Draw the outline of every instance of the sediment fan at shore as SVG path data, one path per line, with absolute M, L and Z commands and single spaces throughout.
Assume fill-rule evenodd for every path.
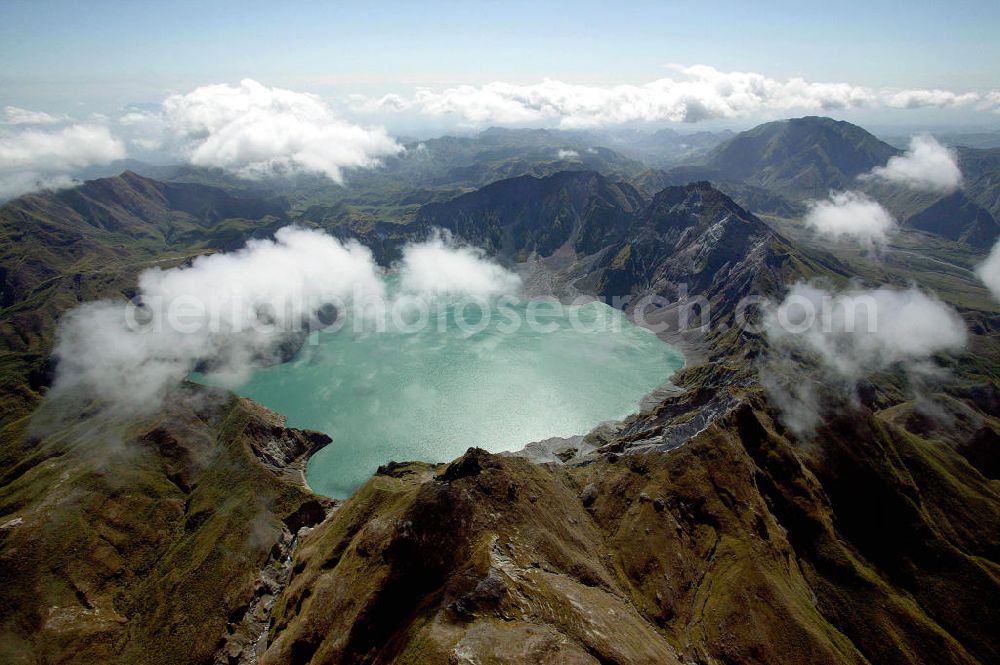
M 996 462 L 1000 455 L 1000 315 L 970 272 L 950 263 L 939 266 L 940 296 L 959 309 L 971 332 L 969 348 L 942 358 L 953 377 L 914 400 L 895 371 L 866 378 L 852 401 L 834 393 L 829 417 L 807 441 L 788 431 L 757 374 L 767 339 L 732 326 L 735 307 L 748 294 L 781 298 L 783 286 L 798 280 L 905 282 L 913 272 L 909 262 L 833 258 L 821 245 L 788 238 L 705 182 L 666 188 L 651 197 L 631 185 L 592 172 L 509 179 L 418 211 L 409 224 L 361 224 L 348 214 L 316 218 L 202 186 L 192 191 L 126 174 L 78 191 L 23 199 L 0 210 L 6 236 L 47 231 L 25 256 L 52 273 L 4 257 L 4 418 L 0 441 L 0 561 L 9 601 L 0 615 L 0 660 L 7 662 L 147 663 L 562 662 L 772 662 L 985 663 L 1000 660 L 1000 494 Z M 269 231 L 292 220 L 362 239 L 387 263 L 406 240 L 442 227 L 520 267 L 537 293 L 676 297 L 682 284 L 711 304 L 710 328 L 672 337 L 689 352 L 689 366 L 675 377 L 680 390 L 621 426 L 588 434 L 589 455 L 564 454 L 565 463 L 541 465 L 473 450 L 449 465 L 389 464 L 339 508 L 310 494 L 301 482 L 301 465 L 325 437 L 284 427 L 279 417 L 242 400 L 189 385 L 178 390 L 163 411 L 140 419 L 111 420 L 84 396 L 71 409 L 48 403 L 31 418 L 48 383 L 45 366 L 56 316 L 80 300 L 128 294 L 136 272 L 158 260 L 171 264 Z M 815 368 L 797 357 L 794 378 L 809 381 Z M 153 227 L 128 220 L 149 220 L 148 200 L 159 206 Z M 667 305 L 656 316 L 669 322 L 679 311 Z M 947 259 L 965 250 L 957 243 L 944 245 Z M 57 240 L 70 232 L 79 249 Z

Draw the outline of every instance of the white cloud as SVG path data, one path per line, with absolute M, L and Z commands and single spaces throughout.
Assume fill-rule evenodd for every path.
M 936 352 L 963 349 L 966 339 L 966 326 L 955 310 L 934 297 L 916 289 L 900 290 L 884 287 L 872 290 L 856 289 L 835 293 L 807 284 L 794 284 L 783 302 L 769 313 L 767 335 L 773 346 L 792 345 L 814 352 L 824 365 L 841 377 L 857 379 L 895 364 L 926 360 Z
M 73 125 L 54 131 L 45 131 L 30 129 L 0 137 L 0 163 L 4 170 L 27 170 L 50 171 L 68 169 L 109 162 L 125 157 L 125 148 L 121 141 L 112 136 L 107 127 L 96 125 Z
M 844 192 L 832 192 L 827 200 L 811 202 L 804 223 L 821 235 L 836 239 L 845 236 L 855 239 L 870 246 L 884 244 L 889 234 L 896 226 L 896 222 L 889 212 L 874 200 L 859 192 L 846 191 Z
M 902 109 L 928 107 L 1000 110 L 1000 94 L 995 91 L 961 94 L 937 90 L 882 90 L 845 83 L 809 82 L 799 77 L 781 81 L 757 73 L 745 72 L 723 72 L 709 66 L 698 65 L 689 67 L 671 66 L 679 75 L 636 85 L 596 86 L 571 84 L 549 79 L 530 85 L 495 82 L 480 86 L 463 85 L 438 91 L 423 87 L 410 97 L 392 94 L 377 98 L 357 96 L 352 98 L 354 110 L 364 113 L 388 113 L 415 112 L 432 116 L 451 116 L 468 125 L 477 126 L 492 124 L 525 125 L 554 125 L 566 128 L 591 127 L 636 122 L 694 122 L 716 118 L 737 118 L 760 112 L 784 112 L 792 110 L 821 111 L 882 107 Z
M 958 93 L 937 89 L 917 89 L 915 90 L 906 90 L 887 94 L 885 97 L 886 107 L 903 109 L 967 107 L 983 106 L 996 110 L 998 103 L 994 93 Z
M 144 271 L 139 280 L 139 292 L 147 309 L 130 311 L 122 302 L 103 301 L 84 304 L 67 314 L 61 322 L 55 354 L 58 364 L 52 395 L 90 394 L 122 408 L 141 411 L 157 408 L 166 392 L 203 361 L 210 361 L 215 377 L 237 383 L 255 363 L 275 356 L 277 346 L 326 303 L 333 304 L 342 312 L 383 298 L 384 286 L 370 251 L 356 243 L 344 244 L 321 232 L 288 227 L 279 230 L 274 240 L 252 240 L 240 251 L 199 257 L 188 267 Z M 134 322 L 142 319 L 144 326 L 130 325 L 129 311 Z
M 36 125 L 43 124 L 55 124 L 62 121 L 60 118 L 44 112 L 30 110 L 8 105 L 3 108 L 2 117 L 0 124 L 13 125 L 32 124 Z
M 914 288 L 900 290 L 884 287 L 872 290 L 851 289 L 836 293 L 809 284 L 795 283 L 782 302 L 765 310 L 766 335 L 769 345 L 768 359 L 761 371 L 761 382 L 786 425 L 800 436 L 809 436 L 822 418 L 824 410 L 823 397 L 839 396 L 834 403 L 852 399 L 857 383 L 871 374 L 900 366 L 911 380 L 932 377 L 940 370 L 931 360 L 935 354 L 962 350 L 968 338 L 965 323 L 955 310 L 934 297 Z M 817 359 L 819 374 L 811 377 L 799 364 L 799 355 L 804 353 Z
M 458 295 L 486 297 L 515 290 L 520 280 L 472 247 L 458 247 L 440 237 L 406 247 L 401 265 L 402 293 L 387 296 L 384 280 L 370 250 L 355 242 L 344 243 L 320 231 L 285 226 L 276 233 L 274 240 L 250 240 L 242 250 L 199 257 L 189 266 L 164 270 L 155 268 L 140 274 L 138 288 L 143 307 L 131 307 L 120 301 L 102 301 L 83 304 L 62 317 L 57 335 L 55 380 L 50 395 L 55 399 L 83 395 L 102 400 L 105 406 L 130 413 L 156 410 L 172 387 L 197 368 L 205 368 L 215 381 L 237 387 L 254 367 L 283 358 L 282 346 L 302 339 L 325 306 L 333 305 L 340 320 L 350 318 L 362 326 L 396 305 L 411 306 L 414 299 Z M 376 331 L 381 321 L 374 319 Z
M 990 253 L 985 261 L 976 267 L 976 273 L 985 286 L 989 289 L 994 298 L 1000 302 L 1000 240 L 993 247 Z
M 0 136 L 0 197 L 11 197 L 39 189 L 70 186 L 72 180 L 68 174 L 76 169 L 93 165 L 105 164 L 126 157 L 125 145 L 110 133 L 107 127 L 99 125 L 72 125 L 56 130 L 25 129 L 9 134 Z
M 946 193 L 956 190 L 961 186 L 962 176 L 954 151 L 942 145 L 929 135 L 919 135 L 911 138 L 909 148 L 903 155 L 891 157 L 885 167 L 877 167 L 863 177 L 879 179 L 904 185 L 913 189 Z
M 155 151 L 160 149 L 164 146 L 162 140 L 151 138 L 134 138 L 129 141 L 130 144 L 141 150 L 148 151 Z
M 343 169 L 375 167 L 381 158 L 401 152 L 403 148 L 390 137 L 383 128 L 368 128 L 349 123 L 335 116 L 330 107 L 314 95 L 269 87 L 246 78 L 237 87 L 223 84 L 203 86 L 189 93 L 172 95 L 165 100 L 158 116 L 134 112 L 126 114 L 120 121 L 133 126 L 144 125 L 155 126 L 158 122 L 179 144 L 178 149 L 194 165 L 220 167 L 251 177 L 277 173 L 309 172 L 322 174 L 341 183 Z
M 559 149 L 557 153 L 557 159 L 562 160 L 577 159 L 580 155 L 576 150 L 568 149 Z
M 17 197 L 32 192 L 48 190 L 58 190 L 70 188 L 79 185 L 80 181 L 66 174 L 46 174 L 30 171 L 23 171 L 9 174 L 0 173 L 0 201 Z
M 159 113 L 155 113 L 147 110 L 132 109 L 119 116 L 118 121 L 119 124 L 127 127 L 149 125 L 162 126 L 162 119 Z
M 381 158 L 403 152 L 403 148 L 380 127 L 364 127 L 339 118 L 326 103 L 314 95 L 265 86 L 247 78 L 235 86 L 223 84 L 203 86 L 185 94 L 167 96 L 158 109 L 129 108 L 116 119 L 115 126 L 118 137 L 112 136 L 103 117 L 93 116 L 87 124 L 77 124 L 50 132 L 28 129 L 13 135 L 0 135 L 0 182 L 0 191 L 19 193 L 38 188 L 30 184 L 45 176 L 125 157 L 125 144 L 142 158 L 144 153 L 157 153 L 158 158 L 167 155 L 201 166 L 219 167 L 246 177 L 316 173 L 342 183 L 344 169 L 375 167 Z M 62 121 L 46 114 L 6 106 L 3 117 L 6 124 L 23 124 Z
M 406 292 L 429 297 L 454 295 L 484 298 L 504 294 L 514 294 L 520 286 L 520 278 L 486 257 L 482 250 L 474 247 L 457 245 L 447 237 L 439 235 L 423 243 L 406 245 L 399 267 L 401 288 Z

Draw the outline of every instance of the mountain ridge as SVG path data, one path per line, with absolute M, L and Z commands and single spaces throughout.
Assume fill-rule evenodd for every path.
M 822 117 L 808 116 L 766 123 L 738 135 L 718 146 L 707 156 L 705 165 L 729 178 L 772 190 L 779 194 L 796 198 L 821 198 L 831 189 L 843 189 L 852 185 L 855 178 L 877 166 L 882 166 L 892 157 L 902 152 L 883 142 L 855 124 Z
M 99 276 L 87 277 L 78 267 L 1 312 L 13 346 L 41 361 L 57 314 L 83 299 L 125 295 L 135 273 L 175 241 L 168 260 L 180 262 L 223 245 L 232 246 L 294 220 L 366 242 L 387 265 L 406 241 L 442 228 L 535 276 L 555 295 L 626 296 L 630 316 L 647 295 L 671 303 L 651 310 L 652 321 L 672 323 L 664 338 L 678 334 L 680 284 L 710 305 L 709 326 L 675 339 L 698 351 L 673 378 L 675 388 L 623 423 L 587 434 L 590 454 L 571 452 L 544 466 L 472 450 L 451 464 L 391 463 L 341 507 L 321 504 L 301 486 L 301 464 L 322 436 L 292 430 L 253 403 L 186 385 L 188 395 L 142 423 L 130 421 L 113 437 L 131 456 L 91 470 L 79 460 L 107 440 L 86 403 L 79 418 L 40 433 L 30 427 L 31 398 L 1 429 L 3 531 L 0 554 L 13 572 L 23 547 L 40 554 L 57 521 L 59 561 L 76 561 L 72 570 L 27 558 L 33 573 L 6 579 L 7 590 L 33 609 L 28 627 L 0 615 L 1 646 L 19 654 L 81 662 L 351 662 L 475 658 L 529 663 L 554 652 L 573 662 L 914 662 L 917 653 L 948 663 L 991 662 L 1000 651 L 990 627 L 997 619 L 999 529 L 1000 497 L 988 475 L 1000 441 L 1000 425 L 989 406 L 998 402 L 1000 322 L 958 303 L 975 336 L 972 349 L 948 360 L 960 380 L 926 399 L 968 425 L 944 432 L 925 422 L 892 373 L 872 378 L 854 402 L 831 415 L 812 446 L 788 431 L 757 374 L 766 339 L 732 324 L 737 304 L 748 294 L 780 298 L 786 285 L 802 280 L 847 285 L 862 265 L 786 236 L 705 181 L 666 187 L 649 196 L 628 182 L 585 170 L 504 180 L 448 201 L 424 205 L 407 224 L 359 219 L 339 205 L 251 219 L 222 219 L 216 192 L 188 188 L 196 202 L 167 197 L 162 187 L 128 176 L 115 184 L 145 192 L 138 206 L 83 206 L 69 223 L 116 262 Z M 143 525 L 142 495 L 163 496 L 173 530 L 167 535 Z M 106 524 L 69 521 L 63 509 L 82 496 Z M 886 282 L 906 277 L 887 265 L 864 264 L 864 280 Z M 127 225 L 145 204 L 168 213 L 157 224 Z M 816 382 L 815 370 L 802 363 L 797 380 Z M 116 246 L 126 228 L 142 240 Z M 86 189 L 114 199 L 118 186 Z M 858 498 L 858 491 L 883 507 L 875 512 Z M 38 399 L 46 389 L 43 381 L 27 389 Z M 65 471 L 67 485 L 45 501 Z M 263 488 L 268 498 L 261 505 L 249 499 Z M 27 370 L 7 364 L 5 377 Z

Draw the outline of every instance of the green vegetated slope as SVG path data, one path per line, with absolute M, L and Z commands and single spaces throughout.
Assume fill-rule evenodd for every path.
M 3 267 L 2 354 L 3 407 L 0 434 L 0 515 L 0 566 L 6 598 L 0 610 L 0 661 L 14 663 L 57 662 L 179 663 L 211 660 L 227 627 L 254 596 L 259 572 L 282 539 L 316 501 L 295 469 L 328 438 L 281 427 L 282 418 L 246 402 L 191 386 L 174 394 L 163 411 L 147 416 L 117 414 L 87 400 L 49 402 L 37 409 L 51 377 L 50 354 L 57 316 L 80 302 L 100 298 L 124 298 L 134 289 L 138 272 L 153 265 L 171 266 L 201 254 L 287 223 L 282 205 L 199 185 L 161 183 L 129 174 L 88 183 L 76 189 L 21 198 L 0 208 L 0 263 Z
M 270 640 L 261 663 L 392 662 L 757 662 L 986 663 L 998 660 L 998 533 L 1000 326 L 997 307 L 969 270 L 983 252 L 964 243 L 908 229 L 879 258 L 812 239 L 787 215 L 759 218 L 705 182 L 673 187 L 634 186 L 617 176 L 582 171 L 511 179 L 409 212 L 403 225 L 343 200 L 310 201 L 297 193 L 290 207 L 272 197 L 190 183 L 159 183 L 127 174 L 58 195 L 31 196 L 2 208 L 3 313 L 5 426 L 0 439 L 2 466 L 0 551 L 7 595 L 0 624 L 0 651 L 9 662 L 251 662 L 261 632 Z M 168 265 L 272 231 L 292 219 L 366 241 L 384 262 L 393 259 L 402 243 L 442 226 L 501 257 L 544 264 L 562 293 L 675 297 L 684 283 L 711 303 L 712 330 L 677 340 L 691 348 L 690 364 L 674 378 L 681 390 L 614 431 L 589 434 L 599 453 L 558 466 L 472 451 L 450 465 L 390 464 L 311 533 L 303 532 L 290 567 L 283 566 L 297 528 L 320 521 L 327 508 L 301 486 L 300 465 L 322 436 L 283 428 L 280 417 L 233 397 L 185 386 L 159 414 L 114 420 L 85 400 L 28 418 L 49 380 L 47 361 L 56 315 L 81 300 L 128 295 L 137 271 L 158 261 Z M 777 297 L 797 279 L 844 286 L 854 278 L 867 285 L 923 283 L 959 309 L 972 333 L 967 351 L 940 359 L 952 375 L 915 400 L 899 371 L 870 377 L 853 401 L 831 393 L 829 415 L 814 437 L 804 441 L 786 431 L 757 374 L 768 352 L 764 339 L 730 326 L 739 299 L 752 293 Z M 806 118 L 823 129 L 809 140 L 786 128 L 772 134 L 847 174 L 864 166 L 843 155 L 849 147 L 874 162 L 883 149 L 849 127 Z M 776 156 L 764 182 L 729 181 L 770 204 L 798 206 L 818 169 L 798 160 L 784 172 Z M 819 384 L 819 370 L 802 358 L 777 370 Z M 681 315 L 669 305 L 658 314 L 664 321 Z
M 118 177 L 90 181 L 77 188 L 51 193 L 25 196 L 0 207 L 0 363 L 2 369 L 2 423 L 26 414 L 34 407 L 50 370 L 48 363 L 57 316 L 80 302 L 111 296 L 125 297 L 134 291 L 138 271 L 154 266 L 171 266 L 213 249 L 239 247 L 252 232 L 264 234 L 288 222 L 283 203 L 247 196 L 235 196 L 219 189 L 195 184 L 161 183 L 127 172 Z
M 445 136 L 423 140 L 400 138 L 402 153 L 382 159 L 380 168 L 347 171 L 342 186 L 333 185 L 325 176 L 299 175 L 267 181 L 246 181 L 220 170 L 180 166 L 167 175 L 162 168 L 151 167 L 146 170 L 151 177 L 161 179 L 164 174 L 172 181 L 206 184 L 230 190 L 251 189 L 288 197 L 296 214 L 311 206 L 328 207 L 340 204 L 350 206 L 355 214 L 373 216 L 382 221 L 405 222 L 424 204 L 443 201 L 500 180 L 526 175 L 540 177 L 567 170 L 595 170 L 617 178 L 631 177 L 645 170 L 643 164 L 607 146 L 612 137 L 576 132 L 491 128 L 472 136 Z
M 277 444 L 287 451 L 288 463 L 302 459 L 330 440 L 324 435 L 284 429 L 280 419 L 243 400 L 190 387 L 154 416 L 123 419 L 104 414 L 79 417 L 72 407 L 56 402 L 46 404 L 33 424 L 16 423 L 3 431 L 1 513 L 17 523 L 5 526 L 0 539 L 0 576 L 6 592 L 0 615 L 0 660 L 6 663 L 67 662 L 94 663 L 208 663 L 221 645 L 228 626 L 238 620 L 258 591 L 261 572 L 279 544 L 289 545 L 288 524 L 295 525 L 316 501 L 301 480 L 267 464 L 266 452 Z
M 806 212 L 805 202 L 826 197 L 831 190 L 857 189 L 868 186 L 857 178 L 902 152 L 881 141 L 863 129 L 849 123 L 820 117 L 805 117 L 766 123 L 736 135 L 721 143 L 703 157 L 701 163 L 648 170 L 635 179 L 640 188 L 652 193 L 670 185 L 682 185 L 695 180 L 709 180 L 742 205 L 759 213 L 796 217 Z M 895 196 L 904 198 L 914 211 L 934 200 L 922 198 L 914 204 L 905 189 L 893 190 Z
M 868 412 L 832 421 L 818 434 L 823 444 L 805 449 L 785 435 L 758 398 L 753 398 L 670 453 L 610 454 L 586 466 L 544 467 L 475 450 L 448 466 L 404 465 L 385 469 L 304 541 L 296 554 L 293 578 L 277 607 L 271 645 L 262 662 L 448 662 L 460 656 L 478 662 L 602 662 L 857 663 L 992 662 L 996 657 L 998 508 L 996 486 L 943 444 L 918 438 Z M 609 449 L 627 452 L 627 447 L 611 441 Z
M 887 207 L 904 226 L 981 249 L 989 249 L 1000 236 L 1000 149 L 956 148 L 958 163 L 963 175 L 961 189 L 952 192 L 915 191 L 904 186 L 875 182 L 858 183 L 859 187 Z
M 694 180 L 709 180 L 742 205 L 756 212 L 784 217 L 799 217 L 805 213 L 807 201 L 825 198 L 833 190 L 860 190 L 874 197 L 906 226 L 982 248 L 989 248 L 1000 234 L 1000 150 L 987 144 L 982 148 L 959 146 L 955 149 L 964 178 L 961 190 L 954 192 L 916 191 L 905 186 L 858 178 L 903 152 L 855 125 L 822 117 L 806 117 L 767 123 L 738 134 L 715 147 L 697 164 L 649 170 L 635 178 L 636 185 L 651 194 L 669 185 L 682 185 Z
M 998 618 L 1000 496 L 996 474 L 1000 364 L 997 307 L 963 266 L 947 266 L 928 281 L 949 285 L 941 295 L 960 309 L 973 334 L 968 351 L 941 359 L 952 373 L 941 391 L 914 401 L 902 375 L 889 371 L 863 384 L 857 399 L 830 391 L 827 418 L 813 437 L 803 440 L 788 432 L 757 378 L 765 340 L 738 330 L 716 328 L 701 341 L 705 363 L 691 365 L 674 378 L 684 391 L 598 441 L 601 453 L 564 465 L 542 467 L 474 450 L 448 466 L 389 465 L 302 542 L 288 588 L 279 600 L 264 662 L 771 662 L 987 663 L 999 657 L 994 627 Z M 739 297 L 752 292 L 779 298 L 784 285 L 805 278 L 843 286 L 861 274 L 863 283 L 908 285 L 907 275 L 951 252 L 975 262 L 975 251 L 940 240 L 929 256 L 900 248 L 890 263 L 869 255 L 834 257 L 828 244 L 791 241 L 706 184 L 667 189 L 636 211 L 622 212 L 615 241 L 588 264 L 593 284 L 614 285 L 615 292 L 674 294 L 677 283 L 689 283 L 715 305 L 712 314 L 724 323 Z M 590 219 L 608 197 L 599 180 L 589 179 L 593 199 L 575 200 L 574 188 L 545 183 L 510 183 L 511 198 L 497 199 L 503 183 L 454 201 L 454 215 L 433 207 L 434 216 L 480 231 L 476 239 L 503 253 L 521 225 L 519 211 L 537 206 L 551 222 L 532 227 L 531 249 L 544 253 L 564 239 L 579 251 Z M 823 387 L 817 368 L 804 360 L 790 367 L 769 369 Z M 543 198 L 533 203 L 522 194 L 529 187 Z M 536 239 L 562 232 L 549 246 Z
M 850 188 L 858 176 L 877 166 L 883 166 L 889 158 L 898 154 L 899 150 L 881 141 L 863 129 L 850 123 L 817 117 L 806 117 L 767 123 L 739 134 L 716 148 L 707 156 L 706 165 L 730 179 L 765 188 L 781 195 L 823 197 L 829 190 Z

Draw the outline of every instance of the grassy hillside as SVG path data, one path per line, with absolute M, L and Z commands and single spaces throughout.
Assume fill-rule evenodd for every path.
M 444 203 L 424 205 L 403 225 L 336 203 L 288 211 L 281 202 L 199 185 L 163 184 L 127 174 L 68 195 L 36 197 L 1 208 L 6 306 L 2 311 L 5 416 L 0 435 L 0 558 L 8 601 L 0 605 L 0 657 L 11 663 L 387 662 L 673 662 L 988 663 L 1000 657 L 994 627 L 1000 619 L 1000 503 L 996 459 L 1000 459 L 1000 310 L 969 270 L 982 255 L 964 244 L 907 229 L 879 256 L 810 237 L 794 219 L 757 217 L 705 182 L 667 188 L 650 197 L 623 180 L 579 171 L 502 181 Z M 616 427 L 587 435 L 598 452 L 544 465 L 474 450 L 449 465 L 390 464 L 338 509 L 310 494 L 301 477 L 304 460 L 327 438 L 283 427 L 281 417 L 233 396 L 185 384 L 158 414 L 118 416 L 81 396 L 71 402 L 38 402 L 45 389 L 55 318 L 80 300 L 128 295 L 138 271 L 152 264 L 169 265 L 264 234 L 292 219 L 366 241 L 385 260 L 408 238 L 440 225 L 508 260 L 527 259 L 549 271 L 555 285 L 596 295 L 676 296 L 682 283 L 712 304 L 711 329 L 683 342 L 697 351 L 658 402 Z M 766 339 L 730 326 L 736 303 L 748 293 L 780 297 L 788 283 L 811 279 L 833 284 L 922 284 L 959 309 L 972 334 L 969 349 L 940 358 L 951 377 L 915 399 L 893 369 L 871 377 L 852 400 L 831 391 L 829 415 L 811 440 L 787 431 L 760 380 Z M 818 370 L 805 357 L 777 370 L 819 384 Z
M 701 358 L 673 377 L 680 390 L 614 431 L 590 434 L 599 452 L 543 467 L 474 450 L 449 465 L 390 464 L 302 543 L 288 587 L 279 600 L 264 662 L 433 662 L 461 658 L 491 662 L 673 662 L 988 663 L 1000 654 L 993 628 L 1000 616 L 995 600 L 1000 590 L 1000 501 L 995 462 L 1000 455 L 1000 424 L 993 415 L 1000 402 L 1000 342 L 996 306 L 968 269 L 978 258 L 964 245 L 905 231 L 888 254 L 875 257 L 839 245 L 813 241 L 795 222 L 757 219 L 706 184 L 666 189 L 632 215 L 619 240 L 588 264 L 592 280 L 619 293 L 674 295 L 675 284 L 687 282 L 714 304 L 715 323 L 726 322 L 741 294 L 756 293 L 777 297 L 796 279 L 907 286 L 916 278 L 959 308 L 973 334 L 969 349 L 942 359 L 952 373 L 941 391 L 914 401 L 895 369 L 873 375 L 855 398 L 830 390 L 825 421 L 810 439 L 800 439 L 783 425 L 778 411 L 759 382 L 759 371 L 788 372 L 795 382 L 819 382 L 822 376 L 806 357 L 782 368 L 761 364 L 768 347 L 761 337 L 717 326 L 700 341 Z M 491 237 L 510 239 L 505 227 L 521 217 L 491 212 L 514 204 L 530 210 L 530 195 L 498 200 L 495 187 L 489 196 L 465 199 L 453 217 Z M 586 227 L 588 206 L 570 207 L 574 233 Z M 561 228 L 555 221 L 533 231 Z
M 742 181 L 794 199 L 824 197 L 830 189 L 842 189 L 852 186 L 857 176 L 885 163 L 900 151 L 853 124 L 820 117 L 806 117 L 767 123 L 737 135 L 715 148 L 706 159 L 706 166 L 719 172 L 729 179 Z
M 324 435 L 283 429 L 280 417 L 228 395 L 188 386 L 177 392 L 161 412 L 146 417 L 118 416 L 81 396 L 79 402 L 41 401 L 51 377 L 49 357 L 58 316 L 81 301 L 129 296 L 140 271 L 153 265 L 171 266 L 232 242 L 235 232 L 239 242 L 287 221 L 280 203 L 234 196 L 206 186 L 159 183 L 128 173 L 58 193 L 23 197 L 0 208 L 0 244 L 4 305 L 0 313 L 0 516 L 0 569 L 8 599 L 0 605 L 0 661 L 12 663 L 58 662 L 191 663 L 210 661 L 231 625 L 255 597 L 260 573 L 274 553 L 290 546 L 289 520 L 295 530 L 316 500 L 305 487 L 300 468 L 308 454 L 328 440 Z M 263 452 L 273 447 L 287 452 L 279 466 Z
M 278 603 L 270 647 L 262 662 L 445 662 L 459 654 L 486 661 L 524 663 L 553 659 L 569 662 L 884 663 L 990 663 L 999 653 L 995 635 L 1000 509 L 996 487 L 960 458 L 871 414 L 831 422 L 822 434 L 823 448 L 804 449 L 783 435 L 780 427 L 755 398 L 669 454 L 609 455 L 585 465 L 547 468 L 474 450 L 447 466 L 405 465 L 386 468 L 304 541 L 296 554 L 292 581 Z

